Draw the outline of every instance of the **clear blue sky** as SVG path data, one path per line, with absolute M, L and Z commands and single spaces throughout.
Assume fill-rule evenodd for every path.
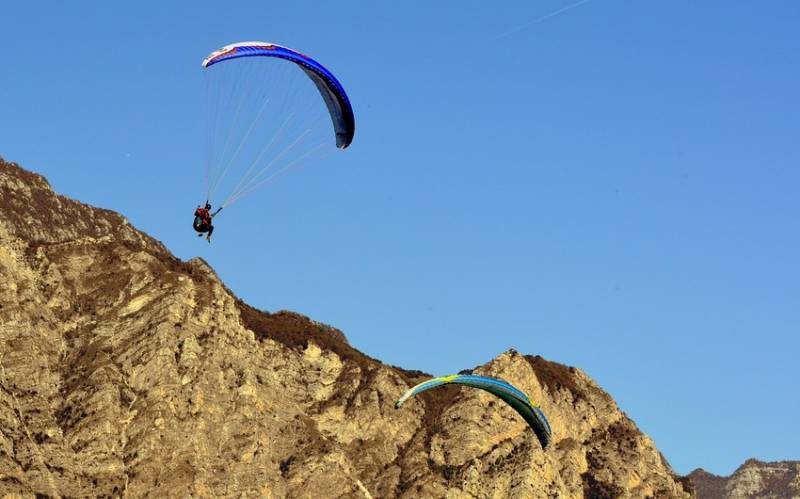
M 4 55 L 0 79 L 0 155 L 47 176 L 58 191 L 88 203 L 117 210 L 185 259 L 200 255 L 211 263 L 234 292 L 260 309 L 292 309 L 342 329 L 355 347 L 388 363 L 443 374 L 478 365 L 509 348 L 580 367 L 607 389 L 682 474 L 698 466 L 726 475 L 747 458 L 800 459 L 798 356 L 800 352 L 800 139 L 800 6 L 799 2 L 593 0 L 545 20 L 515 29 L 569 5 L 570 1 L 543 0 L 497 6 L 498 2 L 236 2 L 53 2 L 4 5 L 0 40 Z M 224 43 L 252 39 L 273 41 L 303 50 L 333 69 L 348 90 L 356 112 L 357 130 L 353 146 L 320 164 L 297 171 L 223 214 L 211 246 L 193 235 L 191 213 L 201 199 L 204 144 L 201 59 Z

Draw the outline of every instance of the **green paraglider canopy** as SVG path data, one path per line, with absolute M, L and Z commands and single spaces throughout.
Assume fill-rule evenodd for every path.
M 500 398 L 513 408 L 529 425 L 541 443 L 542 448 L 546 448 L 550 441 L 552 433 L 548 420 L 538 405 L 534 404 L 526 394 L 507 382 L 499 379 L 477 375 L 456 374 L 447 376 L 437 377 L 421 383 L 413 387 L 404 393 L 400 399 L 394 405 L 398 409 L 406 400 L 428 390 L 449 384 L 457 384 L 484 390 Z

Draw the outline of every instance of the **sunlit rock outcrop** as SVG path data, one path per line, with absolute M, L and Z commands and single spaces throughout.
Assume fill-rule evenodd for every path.
M 382 364 L 353 348 L 340 331 L 293 312 L 266 313 L 252 308 L 231 293 L 203 260 L 179 261 L 159 242 L 132 227 L 123 216 L 57 195 L 42 177 L 0 160 L 0 496 L 259 497 L 493 497 L 500 498 L 563 497 L 690 497 L 651 441 L 582 370 L 509 351 L 474 370 L 509 380 L 541 404 L 553 427 L 553 441 L 546 453 L 516 412 L 481 391 L 448 387 L 425 394 L 397 411 L 392 404 L 404 391 L 427 375 Z

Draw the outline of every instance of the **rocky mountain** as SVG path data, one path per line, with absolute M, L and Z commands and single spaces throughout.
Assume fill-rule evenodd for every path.
M 553 428 L 553 442 L 544 452 L 525 422 L 511 409 L 483 391 L 448 387 L 426 393 L 397 411 L 392 404 L 406 389 L 429 375 L 386 365 L 352 347 L 341 331 L 290 311 L 266 312 L 254 309 L 230 292 L 204 260 L 179 261 L 159 242 L 132 227 L 123 216 L 55 194 L 45 178 L 0 160 L 0 497 L 84 497 L 107 496 L 195 497 L 456 498 L 690 497 L 689 486 L 676 477 L 655 446 L 588 375 L 579 369 L 510 350 L 473 370 L 478 373 L 504 378 L 524 390 L 541 405 Z
M 701 469 L 695 470 L 687 477 L 695 489 L 698 499 L 795 499 L 800 498 L 800 461 L 763 462 L 750 458 L 729 477 L 721 477 L 707 472 Z

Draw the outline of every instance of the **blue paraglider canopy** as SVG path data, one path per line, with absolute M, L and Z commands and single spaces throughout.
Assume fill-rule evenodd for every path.
M 317 87 L 327 106 L 335 129 L 337 147 L 344 149 L 349 146 L 353 139 L 354 135 L 355 122 L 352 107 L 344 89 L 335 76 L 327 69 L 312 58 L 290 48 L 266 42 L 253 41 L 230 44 L 212 53 L 203 61 L 202 65 L 207 68 L 220 62 L 243 57 L 274 57 L 290 61 L 298 65 L 309 77 Z

